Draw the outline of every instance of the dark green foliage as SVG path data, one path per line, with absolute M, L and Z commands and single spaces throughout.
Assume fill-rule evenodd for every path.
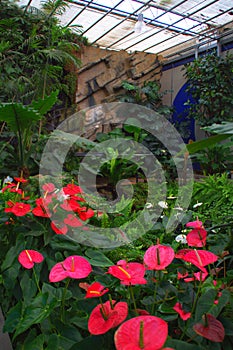
M 189 83 L 187 90 L 192 96 L 196 102 L 195 104 L 191 104 L 190 99 L 185 103 L 190 107 L 189 112 L 189 116 L 194 118 L 200 126 L 206 126 L 224 121 L 232 121 L 233 105 L 232 90 L 233 92 L 233 56 L 229 54 L 224 57 L 218 57 L 214 52 L 200 57 L 186 66 L 186 71 L 185 76 Z
M 64 11 L 64 6 L 68 3 L 64 1 L 46 1 L 41 11 L 31 6 L 26 9 L 18 7 L 13 1 L 1 0 L 0 27 L 0 72 L 1 76 L 0 87 L 0 100 L 5 102 L 14 100 L 27 103 L 36 98 L 42 98 L 57 89 L 60 90 L 60 97 L 63 101 L 65 105 L 70 105 L 73 101 L 73 97 L 75 90 L 74 81 L 76 81 L 75 73 L 71 82 L 69 77 L 69 71 L 73 71 L 80 65 L 80 61 L 77 55 L 81 44 L 84 40 L 77 34 L 73 33 L 69 28 L 64 28 L 60 26 L 55 16 L 60 10 Z

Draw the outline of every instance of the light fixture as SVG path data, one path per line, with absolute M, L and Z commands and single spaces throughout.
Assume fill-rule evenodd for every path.
M 138 16 L 138 20 L 135 25 L 134 30 L 135 33 L 141 33 L 145 31 L 146 29 L 146 23 L 144 22 L 143 15 L 141 12 Z

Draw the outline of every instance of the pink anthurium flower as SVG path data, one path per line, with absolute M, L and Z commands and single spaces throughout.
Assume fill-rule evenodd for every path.
M 33 250 L 24 250 L 19 254 L 18 259 L 19 262 L 24 268 L 29 269 L 33 268 L 35 263 L 41 263 L 44 259 L 43 255 L 37 251 Z
M 167 322 L 155 316 L 150 316 L 146 315 L 144 316 L 138 316 L 130 319 L 123 323 L 118 329 L 115 333 L 114 339 L 115 345 L 117 350 L 155 350 L 161 350 L 167 338 L 168 334 L 168 327 Z
M 145 268 L 142 264 L 134 262 L 128 264 L 125 260 L 121 260 L 117 262 L 117 265 L 111 266 L 109 267 L 108 272 L 108 273 L 117 278 L 120 279 L 122 285 L 127 285 L 146 284 L 147 282 L 145 278 L 144 277 L 145 272 Z
M 204 269 L 204 266 L 208 265 L 217 261 L 218 260 L 218 256 L 211 252 L 203 250 L 198 250 L 194 249 L 194 250 L 187 252 L 188 253 L 184 255 L 183 260 L 186 260 L 184 261 L 189 262 L 196 266 L 205 273 L 206 269 Z
M 112 328 L 116 327 L 125 320 L 128 314 L 128 306 L 126 302 L 120 302 L 116 303 L 113 299 L 112 302 L 108 301 L 103 304 L 97 305 L 92 311 L 88 321 L 88 329 L 91 334 L 96 335 L 103 334 L 107 332 Z
M 175 256 L 174 250 L 171 247 L 159 244 L 156 245 L 151 247 L 146 250 L 144 257 L 144 262 L 148 269 L 151 270 L 164 270 L 173 260 Z
M 214 342 L 223 342 L 225 335 L 225 331 L 223 326 L 221 322 L 216 319 L 213 315 L 209 314 L 205 314 L 203 317 L 203 323 L 198 323 L 193 326 L 194 331 L 199 335 Z
M 52 282 L 58 282 L 68 277 L 76 279 L 79 279 L 87 277 L 91 272 L 92 268 L 89 262 L 84 258 L 80 256 L 69 256 L 62 262 L 58 263 L 54 265 L 50 272 L 49 277 L 49 281 Z
M 196 228 L 195 229 L 203 228 L 203 223 L 197 219 L 196 221 L 190 222 L 189 221 L 186 225 L 186 227 Z
M 87 292 L 85 298 L 89 298 L 100 297 L 105 294 L 110 290 L 104 286 L 100 283 L 99 282 L 95 282 L 93 283 L 87 287 Z
M 186 238 L 189 246 L 198 247 L 202 247 L 206 245 L 207 233 L 207 232 L 205 229 L 201 228 L 196 228 L 189 232 Z
M 185 321 L 191 317 L 191 312 L 186 312 L 182 307 L 181 303 L 177 302 L 173 308 L 179 315 L 182 319 L 183 320 Z

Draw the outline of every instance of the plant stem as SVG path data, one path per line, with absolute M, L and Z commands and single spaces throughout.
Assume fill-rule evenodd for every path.
M 65 304 L 65 299 L 68 287 L 70 282 L 70 278 L 67 278 L 65 287 L 63 293 L 61 303 L 61 321 L 64 322 L 64 318 Z
M 33 273 L 37 287 L 40 293 L 41 293 L 41 289 L 39 285 L 39 281 L 36 274 L 34 267 L 32 268 L 33 272 Z
M 134 297 L 134 293 L 133 290 L 132 285 L 129 285 L 130 294 L 132 302 L 133 302 L 134 308 L 136 315 L 138 314 L 137 309 L 136 302 Z

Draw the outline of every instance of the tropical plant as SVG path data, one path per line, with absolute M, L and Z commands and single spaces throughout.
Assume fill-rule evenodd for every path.
M 122 102 L 134 103 L 142 105 L 166 116 L 170 116 L 171 112 L 171 108 L 162 104 L 162 98 L 166 92 L 160 92 L 160 84 L 156 81 L 145 81 L 142 87 L 127 81 L 122 81 L 122 87 L 126 92 L 117 97 Z
M 44 3 L 41 10 L 28 6 L 22 8 L 16 5 L 14 1 L 9 1 L 3 0 L 1 3 L 0 26 L 0 72 L 2 78 L 0 84 L 0 98 L 2 102 L 14 101 L 28 104 L 34 99 L 42 98 L 47 95 L 56 90 L 60 91 L 60 97 L 65 107 L 73 103 L 76 86 L 76 79 L 75 74 L 76 70 L 80 65 L 80 60 L 77 53 L 85 40 L 80 37 L 80 28 L 76 27 L 78 33 L 60 25 L 56 16 L 60 11 L 64 11 L 67 5 L 67 1 L 48 1 Z M 72 73 L 72 80 L 69 78 Z
M 188 115 L 196 120 L 200 126 L 208 126 L 214 123 L 220 123 L 223 121 L 232 121 L 233 105 L 232 93 L 233 85 L 233 57 L 230 53 L 223 57 L 218 57 L 215 52 L 212 53 L 208 53 L 202 56 L 185 66 L 185 76 L 188 82 L 187 92 L 192 95 L 192 96 L 196 103 L 191 103 L 189 99 L 185 104 L 189 106 Z
M 8 128 L 12 133 L 12 140 L 8 143 L 6 143 L 6 147 L 2 150 L 9 150 L 9 143 L 14 144 L 15 168 L 19 170 L 23 174 L 27 176 L 29 175 L 29 160 L 32 154 L 33 149 L 33 145 L 37 144 L 38 140 L 38 136 L 34 141 L 33 139 L 33 135 L 36 131 L 36 124 L 52 107 L 56 103 L 57 99 L 58 91 L 53 93 L 49 96 L 44 96 L 44 98 L 37 101 L 32 101 L 31 105 L 24 105 L 18 102 L 4 103 L 0 104 L 0 121 L 5 122 Z M 16 135 L 16 141 L 14 140 Z
M 123 256 L 119 261 L 111 261 L 102 250 L 88 247 L 70 238 L 77 226 L 80 237 L 85 241 L 92 220 L 106 220 L 88 206 L 81 188 L 73 182 L 64 185 L 59 191 L 54 184 L 46 182 L 42 185 L 42 196 L 27 191 L 27 182 L 21 178 L 16 178 L 14 182 L 9 182 L 3 187 L 0 198 L 1 212 L 1 226 L 5 228 L 5 234 L 1 236 L 1 303 L 5 318 L 4 331 L 9 332 L 15 349 L 40 349 L 84 350 L 91 349 L 122 350 L 125 346 L 131 349 L 151 349 L 160 350 L 164 349 L 193 350 L 231 349 L 233 329 L 231 321 L 232 311 L 232 295 L 231 290 L 232 276 L 229 262 L 225 258 L 227 252 L 222 251 L 220 257 L 209 248 L 209 234 L 199 219 L 186 224 L 187 234 L 174 239 L 169 235 L 163 235 L 143 250 L 137 261 L 126 261 Z

